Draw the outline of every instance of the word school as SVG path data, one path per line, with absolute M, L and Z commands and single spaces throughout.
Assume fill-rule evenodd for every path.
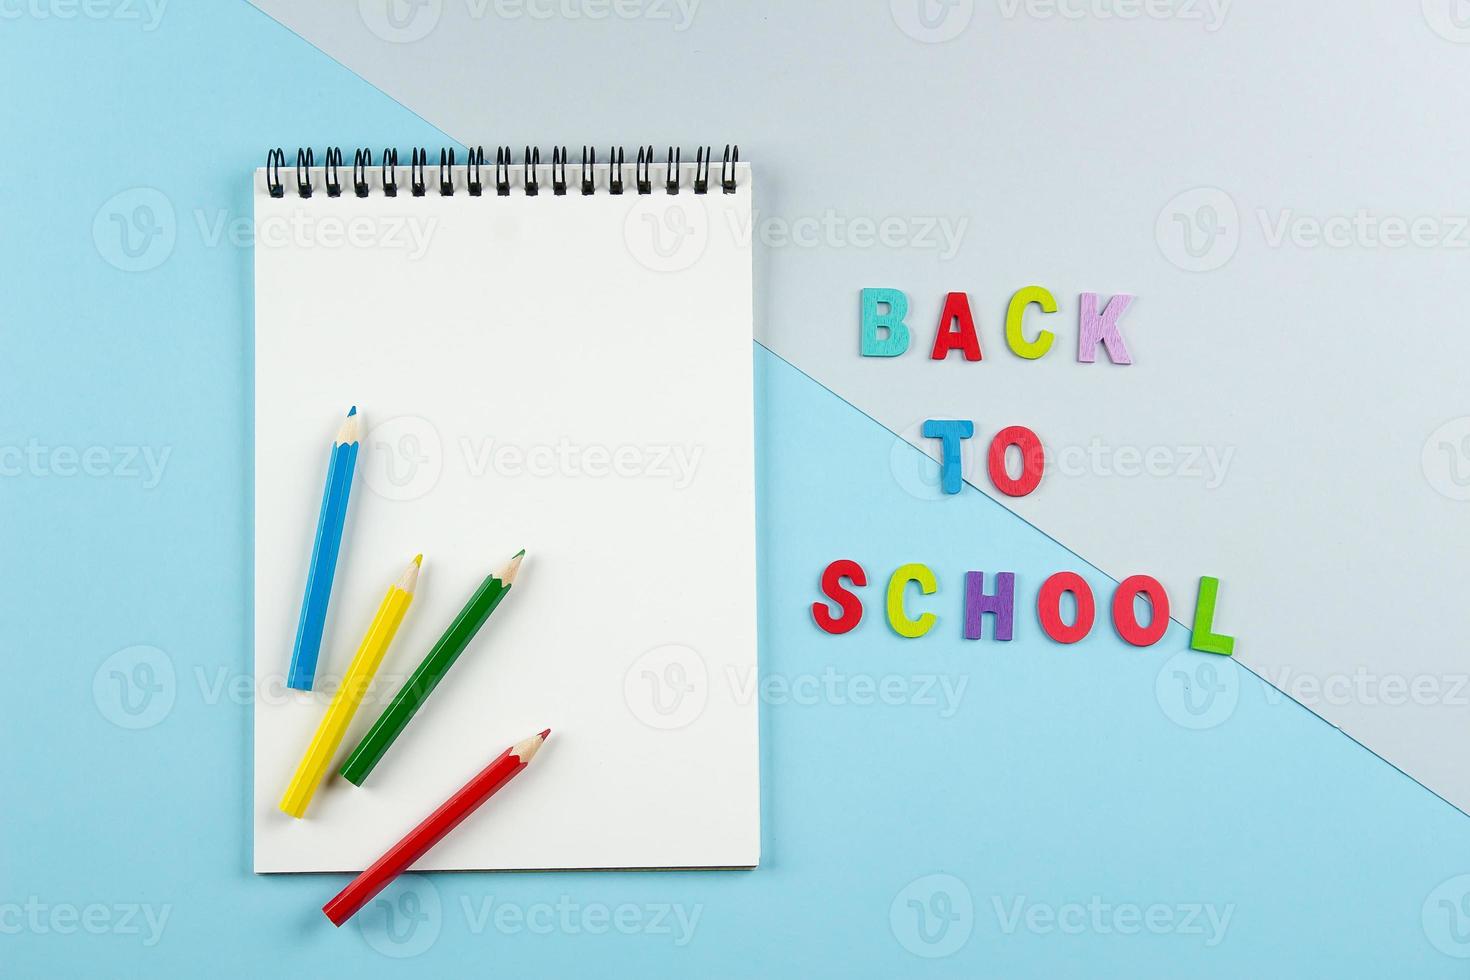
M 1078 643 L 1093 630 L 1096 604 L 1091 586 L 1076 572 L 1062 571 L 1049 576 L 1041 586 L 1034 606 L 1042 629 L 1049 639 L 1062 644 Z M 1162 639 L 1169 625 L 1170 603 L 1166 590 L 1156 579 L 1143 574 L 1122 579 L 1111 596 L 1110 613 L 1115 631 L 1129 644 L 1144 648 Z M 864 616 L 863 600 L 854 590 L 868 585 L 866 570 L 857 561 L 842 559 L 830 563 L 822 573 L 820 587 L 827 601 L 815 601 L 810 612 L 817 626 L 830 635 L 842 635 L 856 628 Z M 992 615 L 994 640 L 1011 641 L 1014 633 L 1015 607 L 1015 573 L 997 572 L 992 593 L 986 593 L 986 573 L 968 570 L 964 575 L 963 636 L 970 640 L 984 639 L 984 616 Z M 927 635 L 939 620 L 932 610 L 912 616 L 906 603 L 910 584 L 916 584 L 923 596 L 935 595 L 940 585 L 934 572 L 922 563 L 907 563 L 896 569 L 888 579 L 885 608 L 889 626 L 901 637 L 912 639 Z M 1193 650 L 1231 657 L 1236 638 L 1213 631 L 1219 579 L 1200 577 L 1190 645 Z M 1137 599 L 1143 598 L 1151 610 L 1147 624 L 1139 621 Z M 1063 596 L 1070 596 L 1071 623 L 1063 615 Z

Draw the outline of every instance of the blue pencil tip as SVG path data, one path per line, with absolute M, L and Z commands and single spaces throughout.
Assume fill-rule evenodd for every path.
M 354 404 L 351 408 L 348 414 L 348 417 L 356 416 L 357 412 L 357 408 Z

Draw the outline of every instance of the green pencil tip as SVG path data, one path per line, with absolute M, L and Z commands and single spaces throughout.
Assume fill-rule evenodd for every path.
M 526 550 L 524 548 L 512 556 L 512 560 L 523 557 L 526 553 Z

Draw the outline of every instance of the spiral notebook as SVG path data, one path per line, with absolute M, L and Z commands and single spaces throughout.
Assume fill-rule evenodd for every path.
M 254 868 L 258 872 L 343 872 L 363 869 L 507 746 L 548 726 L 554 732 L 534 764 L 417 864 L 421 870 L 753 867 L 760 857 L 752 364 L 751 169 L 729 150 L 712 162 L 704 149 L 682 162 L 650 150 L 607 158 L 499 150 L 497 160 L 414 153 L 407 166 L 359 150 L 351 166 L 330 149 L 319 167 L 303 150 L 292 168 L 275 157 L 255 174 L 255 559 Z M 483 578 L 524 547 L 528 553 L 513 590 L 361 789 L 335 775 L 342 760 Z M 304 820 L 278 811 L 280 795 L 387 588 L 416 553 L 425 555 L 416 599 Z M 363 418 L 359 460 L 314 693 L 284 689 L 331 436 L 353 404 Z

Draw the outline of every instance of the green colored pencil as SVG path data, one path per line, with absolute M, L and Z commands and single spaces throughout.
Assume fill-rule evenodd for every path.
M 350 783 L 360 786 L 389 748 L 419 710 L 511 588 L 525 554 L 524 548 L 499 573 L 487 576 L 350 755 L 339 772 Z

